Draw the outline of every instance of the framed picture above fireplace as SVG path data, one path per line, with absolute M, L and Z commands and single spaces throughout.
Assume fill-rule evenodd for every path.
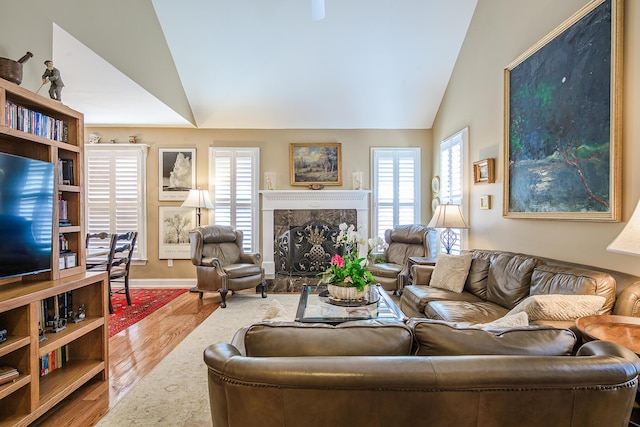
M 292 186 L 332 185 L 338 186 L 342 184 L 341 143 L 292 143 L 290 146 L 290 182 Z

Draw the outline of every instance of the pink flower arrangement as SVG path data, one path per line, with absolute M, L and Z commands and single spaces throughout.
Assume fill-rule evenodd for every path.
M 337 239 L 336 247 L 343 246 L 343 250 L 344 256 L 337 254 L 332 257 L 330 266 L 322 275 L 321 283 L 355 287 L 361 292 L 367 285 L 375 281 L 373 276 L 366 267 L 366 259 L 357 257 L 357 244 L 362 240 L 352 226 L 347 227 L 345 223 L 340 225 L 341 232 Z

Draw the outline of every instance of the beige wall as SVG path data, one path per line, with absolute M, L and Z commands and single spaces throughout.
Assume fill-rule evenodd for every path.
M 627 0 L 625 5 L 624 60 L 623 146 L 622 223 L 585 222 L 509 219 L 502 218 L 503 164 L 503 68 L 588 2 L 584 0 L 479 0 L 472 22 L 433 128 L 434 158 L 440 141 L 465 126 L 469 126 L 470 136 L 469 163 L 488 157 L 497 157 L 496 183 L 472 185 L 470 193 L 470 219 L 469 247 L 509 250 L 551 257 L 598 266 L 640 275 L 640 258 L 608 252 L 604 249 L 622 229 L 632 212 L 640 196 L 640 120 L 640 31 L 640 1 Z M 479 210 L 479 197 L 486 194 L 491 195 L 494 203 L 491 210 Z
M 189 260 L 174 260 L 173 267 L 168 267 L 167 260 L 158 260 L 158 206 L 180 206 L 179 202 L 158 202 L 158 148 L 179 147 L 196 148 L 196 161 L 197 186 L 208 189 L 208 148 L 214 146 L 220 147 L 231 146 L 260 147 L 260 189 L 263 184 L 263 172 L 275 172 L 277 176 L 276 189 L 302 189 L 289 185 L 289 144 L 303 142 L 340 142 L 342 146 L 342 163 L 343 185 L 330 189 L 352 189 L 351 172 L 363 171 L 363 189 L 370 189 L 370 147 L 421 147 L 423 169 L 422 176 L 424 197 L 422 201 L 422 222 L 427 223 L 430 218 L 429 196 L 432 159 L 431 130 L 222 130 L 155 128 L 97 128 L 89 127 L 85 129 L 85 142 L 90 133 L 98 133 L 104 142 L 114 139 L 118 142 L 127 142 L 129 135 L 136 135 L 138 142 L 150 145 L 147 161 L 147 185 L 148 233 L 147 246 L 149 263 L 144 267 L 136 266 L 131 277 L 136 279 L 147 278 L 186 278 L 195 277 L 195 269 Z M 203 215 L 202 224 L 209 222 L 207 216 Z

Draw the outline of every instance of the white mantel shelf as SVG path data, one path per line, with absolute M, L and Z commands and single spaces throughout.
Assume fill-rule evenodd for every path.
M 368 230 L 369 190 L 326 190 L 266 190 L 260 191 L 262 198 L 262 236 L 263 248 L 262 252 L 263 262 L 266 278 L 273 279 L 275 274 L 274 253 L 274 210 L 353 209 L 357 210 L 357 227 L 361 230 Z

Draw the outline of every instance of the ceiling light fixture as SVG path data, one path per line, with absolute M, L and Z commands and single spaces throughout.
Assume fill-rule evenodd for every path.
M 311 10 L 312 20 L 315 21 L 319 21 L 324 19 L 325 17 L 325 7 L 324 0 L 311 0 Z

